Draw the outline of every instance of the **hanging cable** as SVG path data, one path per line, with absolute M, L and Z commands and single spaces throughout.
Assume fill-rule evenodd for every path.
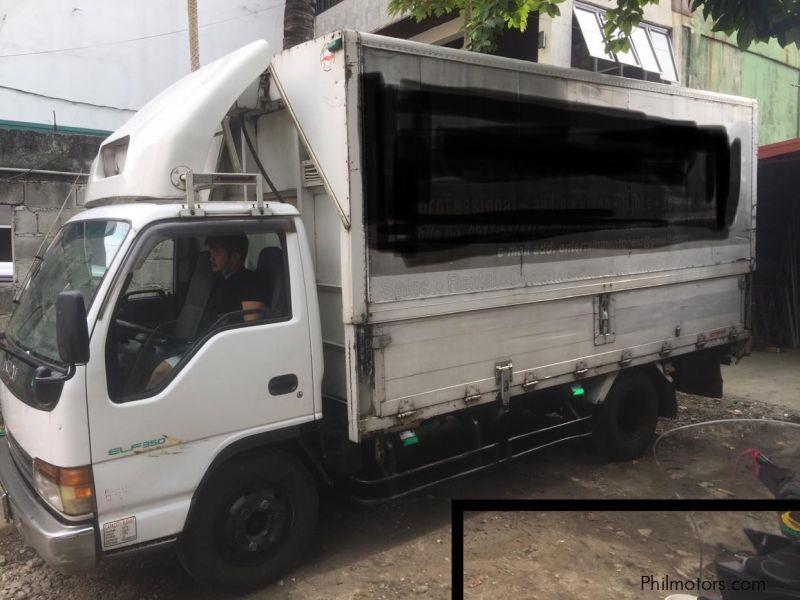
M 271 190 L 278 200 L 279 202 L 283 202 L 283 200 L 279 192 L 278 192 L 263 166 L 258 156 L 247 131 L 243 116 L 239 114 L 239 125 L 247 145 L 260 171 Z

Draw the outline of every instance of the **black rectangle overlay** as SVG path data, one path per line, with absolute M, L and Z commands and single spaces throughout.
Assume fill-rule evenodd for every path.
M 464 590 L 464 513 L 469 512 L 485 511 L 500 512 L 600 512 L 617 511 L 712 512 L 779 512 L 800 510 L 800 505 L 797 500 L 741 499 L 453 499 L 451 503 L 451 546 L 452 550 L 451 563 L 452 598 L 463 598 Z
M 622 250 L 666 246 L 698 240 L 726 239 L 738 206 L 741 159 L 741 140 L 729 140 L 724 126 L 699 126 L 694 122 L 661 118 L 634 111 L 484 89 L 421 85 L 417 80 L 386 85 L 380 72 L 361 74 L 362 156 L 368 246 L 371 250 L 390 251 L 404 258 L 407 264 L 434 264 L 465 257 L 496 255 L 499 244 L 522 244 L 526 252 L 556 246 Z

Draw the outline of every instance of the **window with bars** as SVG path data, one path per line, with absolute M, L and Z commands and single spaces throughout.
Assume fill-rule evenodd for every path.
M 317 0 L 315 6 L 315 13 L 318 15 L 326 11 L 342 1 L 343 0 Z

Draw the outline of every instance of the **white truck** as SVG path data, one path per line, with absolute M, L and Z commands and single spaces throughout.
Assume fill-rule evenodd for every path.
M 162 93 L 103 143 L 90 174 L 84 211 L 64 225 L 22 288 L 2 345 L 2 413 L 9 436 L 0 442 L 0 487 L 5 518 L 16 521 L 27 542 L 50 564 L 68 573 L 93 566 L 98 560 L 174 543 L 184 565 L 199 580 L 236 591 L 262 585 L 290 567 L 313 535 L 318 505 L 317 486 L 343 481 L 365 503 L 396 497 L 569 439 L 588 438 L 610 459 L 641 456 L 652 439 L 658 416 L 675 415 L 675 389 L 721 396 L 720 362 L 747 353 L 750 277 L 754 268 L 756 109 L 755 101 L 342 31 L 271 56 L 265 42 L 255 42 L 189 75 Z

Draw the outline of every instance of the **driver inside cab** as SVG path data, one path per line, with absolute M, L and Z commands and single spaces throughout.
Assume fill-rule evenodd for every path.
M 243 321 L 253 321 L 264 317 L 269 292 L 266 288 L 266 282 L 256 273 L 245 268 L 245 262 L 248 252 L 248 238 L 244 233 L 209 237 L 206 241 L 213 275 L 215 280 L 208 299 L 200 327 L 200 331 L 206 331 L 224 315 L 241 311 Z M 176 354 L 159 363 L 153 371 L 146 387 L 147 390 L 155 387 L 165 380 L 182 356 Z

